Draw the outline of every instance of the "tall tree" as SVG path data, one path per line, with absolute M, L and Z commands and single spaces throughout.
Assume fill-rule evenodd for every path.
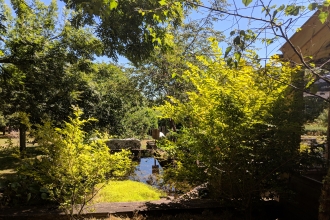
M 144 99 L 141 92 L 138 91 L 136 84 L 130 77 L 128 73 L 122 70 L 122 68 L 112 64 L 100 63 L 96 63 L 91 66 L 92 71 L 86 74 L 85 73 L 86 82 L 85 89 L 81 89 L 82 93 L 80 97 L 79 106 L 83 108 L 86 116 L 84 117 L 93 117 L 99 120 L 95 124 L 96 127 L 101 130 L 106 130 L 113 135 L 122 135 L 124 131 L 122 123 L 126 113 L 137 107 L 144 105 Z M 92 102 L 90 97 L 94 97 Z
M 2 5 L 2 9 L 7 15 L 7 32 L 3 35 L 0 58 L 1 68 L 0 76 L 1 86 L 0 94 L 1 98 L 1 107 L 6 115 L 18 112 L 23 112 L 27 114 L 32 123 L 38 123 L 43 115 L 47 114 L 58 120 L 64 120 L 71 111 L 71 104 L 74 104 L 77 99 L 77 92 L 81 81 L 78 70 L 85 70 L 93 59 L 94 54 L 99 54 L 102 50 L 102 44 L 93 35 L 90 30 L 82 28 L 76 29 L 72 27 L 69 23 L 64 21 L 61 25 L 57 26 L 58 18 L 56 1 L 54 1 L 48 6 L 37 0 L 28 5 L 25 1 L 16 0 L 11 2 L 16 16 L 10 16 L 11 13 L 6 5 Z M 26 124 L 20 122 L 20 148 L 22 152 L 26 148 L 25 141 Z

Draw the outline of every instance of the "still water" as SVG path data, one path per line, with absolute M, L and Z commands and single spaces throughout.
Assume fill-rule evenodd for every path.
M 163 168 L 162 168 L 157 160 L 152 157 L 149 157 L 145 158 L 141 158 L 139 163 L 136 167 L 134 172 L 129 178 L 129 179 L 149 184 L 158 187 L 162 182 L 162 178 L 161 180 L 160 176 L 163 172 Z

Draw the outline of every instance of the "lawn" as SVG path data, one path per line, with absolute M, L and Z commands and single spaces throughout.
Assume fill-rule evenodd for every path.
M 165 192 L 158 190 L 146 184 L 139 182 L 128 180 L 122 181 L 111 181 L 105 185 L 99 184 L 98 187 L 103 186 L 93 201 L 96 203 L 107 202 L 121 202 L 142 201 L 146 201 L 157 200 L 167 195 Z

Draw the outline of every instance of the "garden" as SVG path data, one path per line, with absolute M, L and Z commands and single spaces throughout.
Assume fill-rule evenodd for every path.
M 213 209 L 199 207 L 202 211 L 196 215 L 188 211 L 164 214 L 160 211 L 153 213 L 135 213 L 132 219 L 200 219 L 275 219 L 279 218 L 326 219 L 330 216 L 328 158 L 327 142 L 329 122 L 328 118 L 329 98 L 324 88 L 318 88 L 318 82 L 328 85 L 330 80 L 327 74 L 328 62 L 317 54 L 303 54 L 295 36 L 309 28 L 303 25 L 292 33 L 296 21 L 309 17 L 322 31 L 328 16 L 329 1 L 278 5 L 258 0 L 227 1 L 145 0 L 42 1 L 38 0 L 12 0 L 0 2 L 0 131 L 0 211 L 30 207 L 38 209 L 48 205 L 64 213 L 68 219 L 84 219 L 85 210 L 96 204 L 142 201 L 151 207 L 154 201 L 172 200 L 185 205 L 184 200 L 203 202 L 212 201 Z M 114 150 L 108 144 L 115 140 L 136 140 L 139 145 Z M 280 39 L 284 40 L 281 56 L 267 51 Z M 305 180 L 314 183 L 310 194 L 313 200 L 300 196 L 307 187 Z M 233 18 L 234 23 L 226 26 L 227 18 Z M 148 152 L 148 158 L 141 158 L 142 152 Z M 308 208 L 312 208 L 311 215 L 304 213 Z M 296 205 L 299 212 L 289 209 Z M 306 200 L 314 204 L 300 204 Z

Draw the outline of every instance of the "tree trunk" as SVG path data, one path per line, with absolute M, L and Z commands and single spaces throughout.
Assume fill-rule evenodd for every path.
M 20 124 L 19 128 L 19 132 L 20 148 L 20 153 L 23 153 L 26 149 L 26 132 L 27 128 L 26 125 L 22 124 Z
M 3 135 L 5 135 L 5 133 L 6 127 L 4 125 L 3 130 Z
M 173 131 L 176 132 L 176 127 L 175 123 L 173 119 L 170 119 L 170 124 Z

